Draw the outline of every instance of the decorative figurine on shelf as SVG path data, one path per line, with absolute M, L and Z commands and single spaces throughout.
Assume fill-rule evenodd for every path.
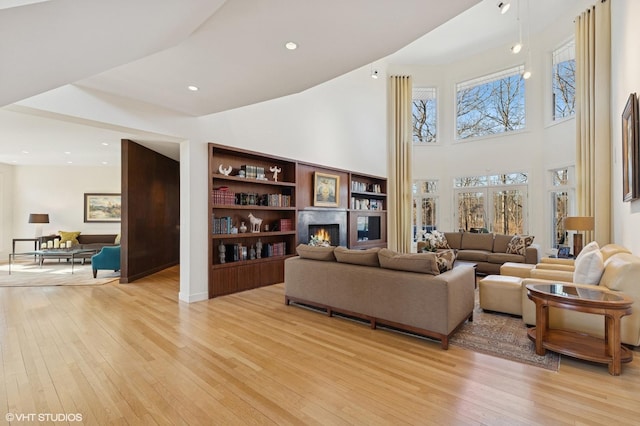
M 263 245 L 260 239 L 258 239 L 256 245 L 256 256 L 259 260 L 261 257 Z
M 220 243 L 218 247 L 219 253 L 220 262 L 221 264 L 225 263 L 226 257 L 226 248 L 222 240 Z
M 232 166 L 230 165 L 225 169 L 221 163 L 219 166 L 219 172 L 224 175 L 227 176 L 229 176 L 232 170 Z
M 282 170 L 282 169 L 276 166 L 274 166 L 269 169 L 272 173 L 273 171 L 273 178 L 275 182 L 278 182 L 278 172 L 279 174 Z
M 245 222 L 241 222 L 241 224 L 239 228 L 239 232 L 242 233 L 246 233 L 247 231 L 247 225 L 246 227 Z
M 260 228 L 262 223 L 262 219 L 256 217 L 251 213 L 250 212 L 248 216 L 249 218 L 251 227 L 251 231 L 252 233 L 256 233 L 260 232 Z
M 251 246 L 249 252 L 249 258 L 250 260 L 254 260 L 256 257 L 256 251 L 253 246 Z

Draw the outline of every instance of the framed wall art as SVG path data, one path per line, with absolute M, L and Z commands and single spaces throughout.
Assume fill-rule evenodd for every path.
M 84 222 L 121 222 L 121 194 L 99 193 L 84 193 Z
M 638 100 L 635 93 L 631 93 L 628 99 L 622 115 L 622 163 L 623 185 L 623 202 L 634 200 L 640 197 L 640 180 L 638 166 L 640 150 L 638 144 Z
M 339 207 L 339 194 L 340 188 L 339 183 L 340 177 L 336 175 L 314 172 L 314 206 L 325 207 Z

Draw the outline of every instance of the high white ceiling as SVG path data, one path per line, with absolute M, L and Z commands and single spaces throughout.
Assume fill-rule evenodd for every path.
M 119 163 L 119 140 L 124 137 L 149 142 L 149 146 L 175 159 L 177 146 L 158 136 L 96 126 L 92 123 L 61 121 L 59 117 L 37 115 L 11 104 L 67 84 L 73 84 L 156 105 L 193 116 L 201 116 L 299 92 L 383 58 L 389 63 L 408 64 L 449 62 L 463 55 L 504 44 L 505 37 L 514 32 L 516 7 L 510 10 L 511 18 L 499 14 L 496 0 L 460 0 L 445 2 L 437 0 L 326 0 L 322 1 L 304 0 L 53 0 L 0 10 L 0 108 L 0 144 L 0 162 L 19 164 L 62 164 L 90 165 Z M 537 31 L 553 20 L 550 10 L 574 7 L 585 0 L 531 0 L 528 10 L 524 10 L 525 0 L 521 0 L 521 13 L 531 17 L 532 32 Z M 300 47 L 293 52 L 283 48 L 286 41 L 295 41 Z M 197 93 L 187 90 L 188 85 L 199 86 Z

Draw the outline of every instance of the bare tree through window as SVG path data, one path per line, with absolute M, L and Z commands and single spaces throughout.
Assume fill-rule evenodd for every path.
M 412 112 L 413 134 L 413 142 L 420 143 L 435 143 L 437 134 L 436 128 L 437 126 L 437 113 L 436 88 L 413 88 Z
M 457 138 L 459 139 L 496 134 L 523 129 L 525 125 L 525 84 L 521 74 L 523 66 L 507 70 L 484 77 L 457 84 L 457 103 L 456 124 Z

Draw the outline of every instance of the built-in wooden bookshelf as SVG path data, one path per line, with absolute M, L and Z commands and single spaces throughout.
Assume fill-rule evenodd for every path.
M 349 219 L 349 248 L 387 247 L 387 232 L 386 228 L 387 220 L 387 179 L 363 174 L 349 173 L 349 193 L 350 207 L 348 211 Z
M 209 245 L 209 297 L 211 298 L 284 281 L 284 262 L 287 257 L 294 256 L 299 242 L 299 217 L 310 212 L 334 212 L 340 215 L 347 232 L 347 237 L 339 239 L 350 248 L 386 247 L 387 241 L 386 217 L 387 201 L 387 180 L 383 178 L 305 163 L 251 151 L 210 143 L 208 147 L 209 163 L 208 241 Z M 319 172 L 337 176 L 339 183 L 339 204 L 335 207 L 316 207 L 313 202 L 314 175 Z M 262 221 L 258 232 L 252 232 L 250 214 Z M 279 171 L 275 179 L 273 169 Z M 248 228 L 243 232 L 242 223 Z
M 259 153 L 209 143 L 209 298 L 284 281 L 284 259 L 295 254 L 297 242 L 296 185 L 296 162 Z M 258 232 L 253 232 L 249 214 L 261 220 Z M 279 170 L 276 181 L 272 170 L 275 166 Z M 242 224 L 248 228 L 244 232 Z

